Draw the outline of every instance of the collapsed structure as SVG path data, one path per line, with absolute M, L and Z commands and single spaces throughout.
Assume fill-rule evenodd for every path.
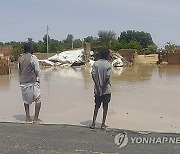
M 49 59 L 40 60 L 38 61 L 42 63 L 42 65 L 55 66 L 69 66 L 67 67 L 75 66 L 79 66 L 83 65 L 88 64 L 92 65 L 94 61 L 94 52 L 92 51 L 90 51 L 88 56 L 84 54 L 86 54 L 87 53 L 83 50 L 85 49 L 78 49 L 74 50 L 70 50 L 62 52 L 58 54 L 52 55 L 54 56 L 47 58 Z M 123 60 L 122 62 L 123 57 L 120 54 L 111 52 L 110 57 L 110 61 L 111 61 L 113 66 L 116 67 L 122 67 L 123 65 Z
M 66 67 L 76 66 L 87 65 L 92 66 L 94 62 L 96 59 L 96 54 L 99 52 L 95 52 L 91 51 L 91 48 L 89 43 L 84 43 L 84 48 L 71 50 L 64 51 L 57 54 L 58 53 L 35 53 L 35 54 L 38 58 L 41 65 L 44 66 L 68 66 Z M 134 57 L 134 51 L 128 51 L 120 50 L 116 52 L 112 51 L 110 51 L 110 63 L 111 61 L 113 67 L 119 67 L 132 65 Z M 4 46 L 0 46 L 0 75 L 9 74 L 10 72 L 10 59 L 12 52 L 12 46 L 8 46 L 2 45 Z
M 49 66 L 69 66 L 67 67 L 75 66 L 88 65 L 92 65 L 94 62 L 94 60 L 97 60 L 98 54 L 98 52 L 95 52 L 91 51 L 91 48 L 89 43 L 84 43 L 84 48 L 65 51 L 64 51 L 58 54 L 54 54 L 54 55 L 48 58 L 39 60 L 39 61 L 42 65 Z M 125 55 L 123 58 L 120 53 L 112 51 L 110 51 L 110 62 L 111 62 L 113 67 L 118 67 L 127 66 L 127 64 L 131 63 L 133 58 L 132 53 L 130 56 Z M 127 59 L 129 60 L 130 58 L 130 61 L 127 61 Z

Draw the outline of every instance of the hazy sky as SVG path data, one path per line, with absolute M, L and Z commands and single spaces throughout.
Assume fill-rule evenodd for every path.
M 32 37 L 34 41 L 42 40 L 42 39 L 46 32 L 46 26 L 49 25 L 49 34 L 51 38 L 61 40 L 66 38 L 67 34 L 73 34 L 73 37 L 82 39 L 88 36 L 97 36 L 99 30 L 112 30 L 119 36 L 122 31 L 132 30 L 139 31 L 149 32 L 153 39 L 154 43 L 161 47 L 163 47 L 165 43 L 170 41 L 180 46 L 180 0 L 0 0 L 0 42 L 15 41 L 26 41 L 28 37 Z

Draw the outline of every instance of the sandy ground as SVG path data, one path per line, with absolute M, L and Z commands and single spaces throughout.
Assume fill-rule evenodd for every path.
M 148 55 L 138 55 L 138 63 L 145 64 L 156 64 L 156 63 L 158 60 L 158 54 L 152 54 Z

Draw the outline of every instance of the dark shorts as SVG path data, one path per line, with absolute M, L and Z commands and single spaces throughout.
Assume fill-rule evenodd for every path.
M 101 96 L 97 95 L 93 96 L 95 97 L 95 108 L 98 108 L 99 109 L 101 105 L 102 102 L 103 104 L 103 109 L 109 110 L 108 109 L 108 105 L 111 99 L 111 94 L 106 94 Z

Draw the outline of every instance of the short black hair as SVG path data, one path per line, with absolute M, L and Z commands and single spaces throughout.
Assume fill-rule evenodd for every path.
M 110 52 L 108 48 L 102 48 L 100 51 L 100 59 L 104 59 L 108 60 L 110 55 Z
M 25 43 L 24 46 L 24 53 L 33 53 L 33 45 L 30 43 Z

